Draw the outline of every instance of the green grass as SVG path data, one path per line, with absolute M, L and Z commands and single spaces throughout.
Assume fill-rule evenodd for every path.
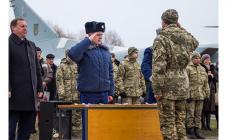
M 206 130 L 200 130 L 202 136 L 206 137 L 207 138 L 218 138 L 218 133 L 217 124 L 215 119 L 211 119 L 211 127 L 212 131 Z

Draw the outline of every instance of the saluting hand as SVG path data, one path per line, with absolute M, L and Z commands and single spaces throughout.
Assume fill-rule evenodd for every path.
M 94 33 L 90 36 L 89 37 L 90 41 L 93 42 L 95 35 L 96 37 L 97 32 Z
M 11 98 L 11 92 L 9 90 L 8 95 L 8 97 Z

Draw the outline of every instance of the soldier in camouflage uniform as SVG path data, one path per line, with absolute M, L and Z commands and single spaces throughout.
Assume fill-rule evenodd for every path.
M 205 98 L 208 98 L 210 93 L 209 94 L 208 76 L 205 70 L 200 64 L 200 54 L 196 52 L 195 51 L 192 55 L 192 62 L 190 62 L 186 69 L 189 79 L 189 87 L 190 91 L 189 95 L 189 99 L 187 99 L 187 106 L 186 104 L 187 110 L 187 117 L 186 121 L 188 132 L 188 133 L 191 137 L 192 138 L 204 139 L 205 138 L 199 135 L 198 129 L 201 128 L 201 117 L 203 106 L 203 102 Z
M 178 22 L 178 14 L 176 10 L 172 9 L 168 9 L 161 15 L 162 21 L 162 29 L 159 34 L 154 41 L 153 48 L 152 69 L 153 67 L 152 76 L 152 84 L 155 98 L 156 98 L 159 104 L 161 104 L 160 109 L 160 122 L 162 134 L 165 140 L 182 140 L 187 139 L 186 134 L 185 124 L 186 114 L 186 100 L 189 94 L 189 82 L 186 70 L 186 67 L 190 61 L 190 54 L 198 47 L 198 42 L 193 36 L 180 26 Z
M 113 68 L 114 81 L 116 81 L 118 71 L 118 67 L 115 63 L 115 58 L 116 60 L 115 55 L 114 53 L 111 53 L 111 57 Z M 116 96 L 114 97 L 118 96 L 119 92 L 119 90 L 117 86 L 116 85 L 115 83 L 115 94 Z M 114 100 L 116 100 L 115 98 Z
M 122 102 L 125 103 L 134 104 L 138 104 L 140 103 L 139 98 L 141 95 L 145 96 L 145 84 L 144 80 L 139 63 L 137 62 L 138 54 L 138 49 L 134 47 L 130 47 L 128 50 L 128 59 L 126 59 L 120 64 L 118 73 L 117 78 L 116 84 L 120 91 L 120 96 L 124 98 L 123 99 Z
M 80 102 L 78 96 L 78 92 L 76 88 L 76 81 L 75 81 L 77 74 L 77 66 L 66 54 L 66 58 L 63 58 L 61 61 L 60 65 L 57 70 L 56 77 L 56 82 L 59 95 L 59 98 L 65 101 L 72 101 L 79 104 Z M 81 122 L 81 111 L 79 110 L 73 110 L 72 114 L 72 136 L 76 137 L 81 138 L 81 133 L 82 129 Z

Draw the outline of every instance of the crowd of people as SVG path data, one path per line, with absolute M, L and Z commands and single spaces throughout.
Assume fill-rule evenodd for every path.
M 187 139 L 187 137 L 194 139 L 198 138 L 203 140 L 204 136 L 199 133 L 200 128 L 211 130 L 210 123 L 212 113 L 214 113 L 218 122 L 218 104 L 217 99 L 218 67 L 212 64 L 208 53 L 201 56 L 195 50 L 199 44 L 197 39 L 179 24 L 178 19 L 178 12 L 173 9 L 168 9 L 161 15 L 162 23 L 162 28 L 157 29 L 157 36 L 154 41 L 153 45 L 145 50 L 142 64 L 140 65 L 137 60 L 138 56 L 138 50 L 135 46 L 128 49 L 128 54 L 121 62 L 117 60 L 114 53 L 110 53 L 107 46 L 102 43 L 102 37 L 105 30 L 105 23 L 92 21 L 85 24 L 85 31 L 88 36 L 83 40 L 65 52 L 65 57 L 61 59 L 60 66 L 54 64 L 54 54 L 47 54 L 45 62 L 42 56 L 42 50 L 31 41 L 26 38 L 27 30 L 27 26 L 26 21 L 22 18 L 16 18 L 11 22 L 10 27 L 12 33 L 9 38 L 9 140 L 15 140 L 16 134 L 18 140 L 29 140 L 30 134 L 36 132 L 35 126 L 36 118 L 39 114 L 39 102 L 54 100 L 72 101 L 73 103 L 98 104 L 118 103 L 127 104 L 156 103 L 160 112 L 160 127 L 162 134 L 164 140 Z M 84 111 L 74 111 L 72 117 L 72 136 L 85 138 L 84 125 Z

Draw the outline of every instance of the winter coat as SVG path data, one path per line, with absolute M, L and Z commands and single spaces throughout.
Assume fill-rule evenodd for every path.
M 107 91 L 109 95 L 113 95 L 114 93 L 113 67 L 112 64 L 111 55 L 107 47 L 103 45 L 99 45 L 97 46 L 93 44 L 92 43 L 89 38 L 86 38 L 74 46 L 69 50 L 68 54 L 71 59 L 76 62 L 79 68 L 77 81 L 78 91 L 81 92 L 87 92 L 85 93 L 94 92 L 102 92 Z
M 147 47 L 149 48 L 146 48 L 144 52 L 144 56 L 141 66 L 141 70 L 144 76 L 146 87 L 147 102 L 150 103 L 156 103 L 156 99 L 154 97 L 152 86 L 150 79 L 150 78 L 152 74 L 152 55 L 153 49 L 151 47 Z
M 217 80 L 216 77 L 217 79 L 216 75 L 217 75 L 214 65 L 210 65 L 210 69 L 209 69 L 203 64 L 200 65 L 203 66 L 208 74 L 208 70 L 209 72 L 210 70 L 213 75 L 213 77 L 209 75 L 208 76 L 208 82 L 210 89 L 210 96 L 208 100 L 204 100 L 203 111 L 215 111 L 215 95 L 217 91 L 216 84 Z
M 63 58 L 57 70 L 56 77 L 57 90 L 59 95 L 59 98 L 62 99 L 66 101 L 77 101 L 79 100 L 78 96 L 78 92 L 76 88 L 76 84 L 77 86 L 76 80 L 75 80 L 78 74 L 77 70 L 77 66 L 73 61 L 68 59 L 69 58 Z
M 193 100 L 204 100 L 205 98 L 209 98 L 210 95 L 210 91 L 208 83 L 208 76 L 206 72 L 202 66 L 200 65 L 195 65 L 191 62 L 186 68 L 189 79 L 189 97 L 190 98 Z
M 42 86 L 42 81 L 40 65 L 36 54 L 36 47 L 34 43 L 26 39 L 22 40 L 16 35 L 15 34 L 11 34 L 9 38 L 9 90 L 11 93 L 11 98 L 9 98 L 9 110 L 18 111 L 33 111 L 37 110 L 37 93 L 43 91 Z
M 119 71 L 118 71 L 116 83 L 118 88 L 119 88 L 119 92 L 125 92 L 127 96 L 132 97 L 138 97 L 145 93 L 145 86 L 143 74 L 142 75 L 141 69 L 139 64 L 136 60 L 126 59 L 125 59 L 124 63 L 121 63 L 119 67 Z
M 184 29 L 179 27 L 175 24 L 170 24 L 161 30 L 159 34 L 154 41 L 153 47 L 152 68 L 152 84 L 153 90 L 155 95 L 162 95 L 162 98 L 172 100 L 184 100 L 188 98 L 189 88 L 189 82 L 186 70 L 186 67 L 190 61 L 190 55 L 198 46 L 198 41 L 188 32 Z
M 50 100 L 54 100 L 58 99 L 57 89 L 56 84 L 56 75 L 57 67 L 54 63 L 52 66 L 51 64 L 51 68 L 53 72 L 53 77 L 51 81 L 50 80 L 50 84 L 49 82 L 47 86 L 48 88 L 48 89 L 50 92 Z
M 44 81 L 46 85 L 44 85 L 44 90 L 48 90 L 47 84 L 48 84 L 52 81 L 53 77 L 53 72 L 50 65 L 46 63 L 44 63 L 43 65 L 42 63 L 43 75 L 42 77 L 43 83 Z

